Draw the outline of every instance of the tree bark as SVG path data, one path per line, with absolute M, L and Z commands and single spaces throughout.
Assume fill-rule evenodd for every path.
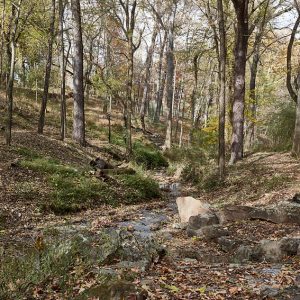
M 156 97 L 156 108 L 154 118 L 154 122 L 158 122 L 160 117 L 164 93 L 166 82 L 166 77 L 167 73 L 165 69 L 163 72 L 163 67 L 164 55 L 167 37 L 167 32 L 164 32 L 164 37 L 161 43 L 161 47 L 159 53 L 158 75 L 158 87 Z
M 65 53 L 64 40 L 64 9 L 63 0 L 59 0 L 59 13 L 60 35 L 60 42 L 61 46 L 60 53 L 60 69 L 61 85 L 60 90 L 61 88 L 61 110 L 60 114 L 61 124 L 60 132 L 61 136 L 61 140 L 65 140 L 66 130 L 66 97 L 65 93 L 66 89 L 66 81 L 65 83 L 66 75 L 66 70 L 65 72 L 66 67 L 65 58 L 64 51 Z
M 219 70 L 220 74 L 219 79 L 220 83 L 219 98 L 219 175 L 221 180 L 224 180 L 225 176 L 225 127 L 226 105 L 226 40 L 225 25 L 223 7 L 223 0 L 218 0 L 217 4 L 218 8 L 218 23 L 220 39 L 219 64 Z
M 198 88 L 198 63 L 200 55 L 200 53 L 198 52 L 194 55 L 193 59 L 194 83 L 193 91 L 191 97 L 191 126 L 189 134 L 189 144 L 192 145 L 195 126 L 196 104 L 196 99 Z
M 167 36 L 167 31 L 166 33 L 165 31 L 163 40 L 161 42 L 161 46 L 159 54 L 159 58 L 158 75 L 158 87 L 156 97 L 156 102 L 157 104 L 154 118 L 154 122 L 158 122 L 160 119 L 161 112 L 162 108 L 162 104 L 165 87 L 166 78 L 166 74 L 167 74 L 166 70 L 163 71 L 163 67 L 164 55 L 165 48 Z
M 292 51 L 296 33 L 300 23 L 300 14 L 298 14 L 298 16 L 291 33 L 290 39 L 287 50 L 287 70 L 286 83 L 288 91 L 292 99 L 296 102 L 297 102 L 297 94 L 294 90 L 291 82 L 292 72 L 292 62 L 291 64 Z
M 167 65 L 167 102 L 168 110 L 167 123 L 167 127 L 165 143 L 163 147 L 164 150 L 170 149 L 172 145 L 173 113 L 173 102 L 174 92 L 175 72 L 175 68 L 174 45 L 174 23 L 175 19 L 176 7 L 169 22 L 168 31 L 168 47 L 166 55 Z
M 146 62 L 145 67 L 146 65 L 145 78 L 143 90 L 143 94 L 141 106 L 140 111 L 140 117 L 142 128 L 144 132 L 146 131 L 145 120 L 146 109 L 147 109 L 149 97 L 149 91 L 150 85 L 149 83 L 151 74 L 151 70 L 153 59 L 153 55 L 155 47 L 155 44 L 158 32 L 159 26 L 158 28 L 158 23 L 156 23 L 152 34 L 151 43 L 150 47 L 148 51 Z
M 300 89 L 298 89 L 297 100 L 296 113 L 296 117 L 294 133 L 292 151 L 292 153 L 298 157 L 300 156 Z M 297 83 L 299 87 L 300 85 L 300 73 L 299 73 L 297 79 Z
M 46 68 L 44 82 L 44 88 L 41 106 L 39 119 L 38 128 L 38 132 L 39 134 L 43 134 L 44 127 L 45 123 L 45 116 L 47 105 L 49 89 L 50 81 L 51 70 L 52 64 L 53 48 L 55 29 L 55 21 L 56 5 L 55 0 L 52 0 L 52 11 L 50 25 L 50 33 L 48 43 L 48 54 Z
M 13 89 L 14 85 L 15 67 L 15 58 L 16 38 L 19 21 L 21 8 L 22 0 L 19 0 L 18 4 L 16 5 L 12 2 L 12 9 L 10 22 L 9 35 L 9 43 L 7 46 L 7 53 L 8 59 L 10 63 L 8 80 L 6 92 L 7 104 L 7 110 L 6 139 L 6 143 L 9 147 L 11 144 L 12 134 L 13 102 Z
M 3 7 L 1 21 L 1 38 L 0 55 L 0 86 L 2 86 L 3 80 L 3 63 L 4 49 L 4 45 L 5 29 L 4 31 L 5 18 L 6 0 L 3 0 Z
M 84 87 L 83 64 L 83 45 L 82 36 L 81 13 L 80 0 L 71 0 L 71 8 L 73 19 L 73 38 L 74 42 L 73 65 L 73 73 L 74 71 L 73 80 L 74 108 L 73 113 L 73 140 L 80 144 L 81 146 L 85 146 L 86 143 L 85 138 L 85 122 L 84 99 Z
M 232 0 L 235 10 L 237 20 L 236 31 L 236 36 L 234 56 L 235 56 L 234 75 L 234 93 L 232 117 L 233 124 L 232 133 L 231 153 L 230 164 L 233 164 L 237 161 L 243 158 L 244 134 L 244 119 L 245 97 L 245 77 L 247 52 L 248 40 L 248 0 Z

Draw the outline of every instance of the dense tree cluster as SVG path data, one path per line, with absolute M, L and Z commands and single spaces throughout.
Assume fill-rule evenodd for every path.
M 132 126 L 139 127 L 146 133 L 148 127 L 155 128 L 159 122 L 165 125 L 165 138 L 164 149 L 169 149 L 176 144 L 182 147 L 202 146 L 200 135 L 206 133 L 210 143 L 219 144 L 219 156 L 220 175 L 223 179 L 225 172 L 226 150 L 231 154 L 229 162 L 233 164 L 243 157 L 245 150 L 253 149 L 268 131 L 266 124 L 270 112 L 276 110 L 283 102 L 293 107 L 293 100 L 297 105 L 296 120 L 292 150 L 295 154 L 300 155 L 300 109 L 299 78 L 297 62 L 297 32 L 300 21 L 300 11 L 297 0 L 167 0 L 101 0 L 38 0 L 33 2 L 28 0 L 3 0 L 1 4 L 0 65 L 1 88 L 5 88 L 7 96 L 7 114 L 6 135 L 7 145 L 11 143 L 14 85 L 44 91 L 40 103 L 40 114 L 37 131 L 42 134 L 47 122 L 46 114 L 49 89 L 60 94 L 61 112 L 61 139 L 66 138 L 66 98 L 68 94 L 74 98 L 72 139 L 84 146 L 86 142 L 85 131 L 85 102 L 91 97 L 99 98 L 103 102 L 110 121 L 112 104 L 118 103 L 122 110 L 126 132 L 126 144 L 128 156 L 132 151 Z

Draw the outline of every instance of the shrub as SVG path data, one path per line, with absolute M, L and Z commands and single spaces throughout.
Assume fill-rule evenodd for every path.
M 274 113 L 270 114 L 269 120 L 266 124 L 267 128 L 267 134 L 272 142 L 272 146 L 273 150 L 278 151 L 283 151 L 290 150 L 292 145 L 292 141 L 295 123 L 295 105 L 291 104 L 285 104 L 280 106 L 278 110 Z
M 123 196 L 126 204 L 138 203 L 144 200 L 148 200 L 161 197 L 159 186 L 157 182 L 150 178 L 141 176 L 141 175 L 136 174 L 134 175 L 121 175 L 115 176 L 123 188 L 124 192 Z
M 200 166 L 198 164 L 188 163 L 184 168 L 181 175 L 182 181 L 187 182 L 189 182 L 193 184 L 199 184 L 201 181 L 203 177 L 203 173 Z
M 161 152 L 150 145 L 145 145 L 141 143 L 135 142 L 133 148 L 133 155 L 134 159 L 137 164 L 142 165 L 147 169 L 152 169 L 165 168 L 169 166 L 167 159 L 163 156 Z

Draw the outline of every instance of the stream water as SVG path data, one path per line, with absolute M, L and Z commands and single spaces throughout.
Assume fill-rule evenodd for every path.
M 152 235 L 156 231 L 160 229 L 162 225 L 168 223 L 169 217 L 165 213 L 156 211 L 144 210 L 140 212 L 139 219 L 135 220 L 122 222 L 117 225 L 120 227 L 124 227 L 131 228 L 135 233 L 140 235 L 144 237 L 148 237 Z M 180 183 L 160 183 L 159 186 L 161 190 L 168 192 L 169 203 L 167 205 L 167 209 L 175 214 L 177 213 L 177 208 L 175 200 L 181 193 L 180 187 L 181 189 Z

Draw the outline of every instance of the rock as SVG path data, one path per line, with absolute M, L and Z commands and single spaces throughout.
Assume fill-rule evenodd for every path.
M 100 170 L 107 169 L 114 169 L 114 167 L 103 159 L 98 157 L 94 161 L 93 159 L 90 163 L 90 167 L 91 165 L 95 170 L 100 169 Z
M 229 238 L 225 236 L 222 236 L 217 239 L 217 243 L 219 244 L 222 251 L 227 252 L 233 252 L 242 242 L 239 240 L 234 240 Z
M 261 295 L 263 299 L 267 298 L 267 299 L 271 298 L 272 299 L 277 296 L 279 295 L 280 289 L 267 286 L 263 286 L 260 291 L 260 297 Z
M 176 200 L 177 205 L 181 222 L 186 224 L 189 220 L 191 216 L 201 215 L 206 214 L 211 212 L 210 206 L 206 203 L 196 199 L 192 197 L 178 197 Z
M 187 229 L 189 231 L 193 230 L 197 230 L 203 227 L 211 225 L 219 224 L 219 220 L 214 212 L 209 211 L 209 212 L 204 213 L 196 216 L 192 216 L 190 217 Z
M 172 224 L 172 227 L 173 229 L 184 230 L 187 228 L 187 224 L 185 223 L 176 223 Z
M 300 204 L 300 193 L 296 193 L 290 201 L 295 203 Z
M 10 163 L 10 167 L 15 168 L 19 167 L 21 162 L 21 159 L 16 159 Z
M 253 246 L 241 245 L 237 250 L 236 255 L 236 259 L 239 261 L 249 260 L 250 261 L 262 261 L 275 262 L 279 262 L 286 256 L 293 256 L 298 255 L 298 251 L 300 243 L 300 238 L 284 238 L 280 240 L 261 240 L 258 244 Z
M 189 228 L 188 227 L 187 232 L 189 236 L 195 236 L 203 238 L 206 240 L 214 240 L 223 236 L 225 236 L 229 235 L 229 233 L 228 229 L 221 227 L 223 226 L 217 225 L 213 225 L 209 226 L 205 226 L 197 230 L 192 230 Z
M 122 280 L 118 280 L 110 282 L 90 288 L 74 299 L 80 300 L 91 299 L 99 299 L 116 300 L 129 299 L 142 300 L 147 299 L 147 293 L 144 289 L 138 288 L 135 284 Z
M 264 207 L 235 206 L 227 206 L 216 213 L 219 219 L 221 224 L 238 221 L 254 219 L 264 220 L 278 224 L 283 223 L 291 224 L 292 223 L 300 225 L 300 204 L 293 202 L 285 201 L 277 205 L 272 205 Z
M 299 255 L 298 248 L 299 250 L 300 242 L 300 238 L 288 238 L 288 237 L 280 240 L 279 246 L 281 251 L 283 255 L 292 256 Z
M 281 260 L 282 256 L 282 252 L 280 248 L 280 242 L 271 240 L 262 240 L 261 242 L 260 240 L 260 244 L 257 248 L 257 253 L 261 254 L 257 257 L 258 262 L 259 261 L 265 260 L 271 262 L 276 262 Z
M 232 205 L 231 206 L 227 206 L 220 210 L 216 213 L 218 217 L 221 224 L 239 221 L 245 220 L 250 218 L 250 214 L 256 209 L 248 206 L 244 206 Z

